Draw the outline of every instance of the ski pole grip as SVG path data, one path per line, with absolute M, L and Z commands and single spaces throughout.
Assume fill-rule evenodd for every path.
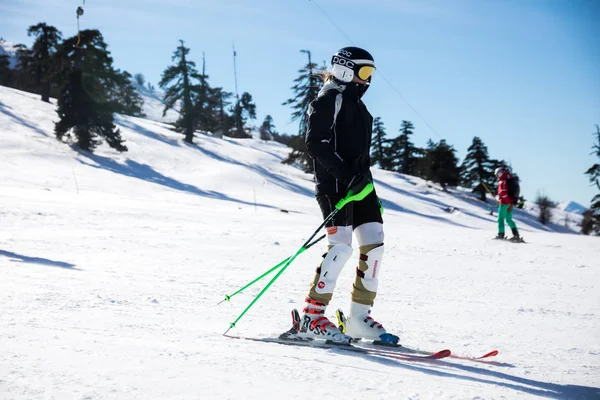
M 345 198 L 342 199 L 337 203 L 335 207 L 337 210 L 341 210 L 347 203 L 354 201 L 360 201 L 367 197 L 374 189 L 374 184 L 370 181 L 361 191 L 355 194 L 351 189 L 349 191 Z

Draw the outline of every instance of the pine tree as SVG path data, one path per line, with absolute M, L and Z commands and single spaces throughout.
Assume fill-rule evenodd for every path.
M 123 143 L 120 132 L 114 125 L 113 114 L 114 105 L 110 100 L 106 82 L 110 80 L 114 71 L 112 67 L 112 59 L 100 32 L 96 30 L 85 30 L 80 32 L 80 39 L 76 36 L 65 40 L 61 45 L 57 53 L 57 58 L 61 71 L 61 76 L 65 77 L 65 83 L 59 95 L 57 112 L 60 119 L 55 125 L 55 135 L 60 141 L 65 138 L 72 139 L 82 150 L 91 151 L 104 139 L 113 148 L 119 151 L 127 151 L 127 147 Z
M 179 112 L 180 116 L 175 125 L 176 131 L 185 133 L 185 142 L 193 143 L 194 128 L 197 112 L 194 106 L 192 97 L 193 85 L 193 78 L 198 75 L 195 63 L 187 59 L 190 49 L 184 46 L 184 41 L 180 39 L 180 44 L 174 52 L 171 60 L 177 63 L 168 67 L 162 74 L 159 85 L 165 92 L 164 97 L 165 107 L 162 115 L 165 116 L 167 111 L 174 108 L 177 102 L 182 103 Z
M 414 175 L 416 169 L 418 158 L 417 159 L 418 149 L 413 144 L 410 139 L 410 137 L 413 133 L 414 125 L 409 121 L 403 120 L 401 124 L 400 135 L 393 139 L 390 146 L 390 153 L 392 156 L 392 165 L 394 170 L 403 174 Z
M 456 156 L 456 150 L 443 139 L 439 143 L 435 143 L 429 139 L 425 153 L 420 163 L 422 165 L 421 170 L 424 178 L 440 184 L 445 192 L 447 186 L 458 186 L 460 178 L 460 169 L 458 166 L 458 160 Z
M 474 137 L 473 141 L 469 148 L 466 156 L 461 167 L 461 180 L 463 187 L 472 188 L 474 193 L 479 193 L 481 201 L 486 201 L 486 188 L 484 184 L 490 189 L 495 181 L 493 172 L 494 170 L 491 161 L 489 157 L 487 148 L 479 137 Z
M 31 50 L 27 51 L 22 50 L 21 55 L 25 61 L 21 63 L 22 68 L 28 73 L 37 93 L 41 94 L 42 101 L 49 102 L 52 83 L 55 83 L 55 79 L 56 71 L 54 67 L 55 63 L 54 56 L 58 49 L 59 44 L 61 40 L 61 32 L 57 30 L 54 26 L 50 26 L 43 23 L 38 23 L 37 25 L 33 25 L 28 28 L 28 36 L 37 36 Z
M 584 211 L 582 215 L 583 217 L 581 223 L 581 232 L 586 235 L 588 235 L 594 231 L 595 223 L 596 219 L 593 214 L 593 210 L 589 209 L 585 211 Z
M 386 170 L 392 170 L 392 161 L 390 158 L 390 140 L 386 138 L 386 133 L 384 124 L 380 117 L 375 117 L 373 125 L 373 139 L 371 145 L 371 152 L 370 157 L 371 161 L 371 165 L 376 165 L 380 168 Z
M 290 105 L 293 110 L 291 121 L 299 120 L 299 135 L 303 136 L 306 132 L 308 124 L 308 120 L 307 111 L 310 104 L 317 96 L 321 87 L 321 83 L 317 73 L 317 64 L 312 62 L 311 57 L 311 52 L 308 50 L 302 50 L 299 52 L 307 54 L 308 62 L 303 68 L 299 70 L 300 76 L 294 80 L 295 84 L 291 87 L 294 93 L 294 97 L 288 99 L 281 105 Z
M 535 204 L 537 204 L 539 208 L 539 212 L 538 217 L 539 222 L 545 225 L 551 222 L 552 218 L 552 210 L 555 206 L 554 202 L 546 195 L 540 192 L 538 192 L 536 197 Z
M 217 101 L 212 95 L 212 91 L 209 85 L 208 80 L 209 77 L 206 73 L 206 60 L 203 52 L 202 67 L 202 73 L 194 76 L 199 82 L 192 87 L 193 93 L 193 101 L 197 117 L 197 128 L 204 131 L 214 131 L 217 127 L 218 121 L 215 120 L 213 111 L 218 105 Z
M 135 83 L 138 87 L 142 88 L 144 87 L 146 82 L 145 77 L 142 73 L 136 73 L 133 77 Z
M 275 136 L 277 133 L 273 124 L 273 118 L 269 115 L 267 115 L 264 120 L 260 128 L 259 127 L 260 138 L 263 140 L 269 141 L 273 140 Z
M 274 132 L 273 135 L 273 140 L 289 147 L 289 144 L 293 137 L 289 135 L 285 134 L 281 134 L 277 132 Z
M 590 154 L 598 156 L 598 163 L 596 163 L 584 173 L 589 176 L 590 182 L 596 186 L 600 191 L 600 127 L 596 124 L 596 131 L 594 134 L 596 137 L 597 143 L 592 146 L 593 152 Z M 600 192 L 593 197 L 591 206 L 590 211 L 593 227 L 596 233 L 600 233 Z
M 216 127 L 213 132 L 216 136 L 220 137 L 229 132 L 230 129 L 233 125 L 233 119 L 227 112 L 227 107 L 231 104 L 229 100 L 233 95 L 232 93 L 224 91 L 221 87 L 211 89 L 211 97 L 215 103 L 214 114 L 214 119 L 216 122 Z
M 33 63 L 32 50 L 22 44 L 18 44 L 14 46 L 16 53 L 16 57 L 17 61 L 13 73 L 14 80 L 10 86 L 20 90 L 27 91 L 27 92 L 39 94 L 39 89 L 36 85 L 34 78 L 31 71 L 31 66 Z
M 32 74 L 31 70 L 31 66 L 33 62 L 32 55 L 32 50 L 23 44 L 14 44 L 16 62 L 12 70 L 12 81 L 8 86 L 21 90 L 33 93 L 39 94 L 39 87 L 36 86 L 35 78 Z
M 300 76 L 294 80 L 295 84 L 291 87 L 295 96 L 285 101 L 282 105 L 290 105 L 293 111 L 291 117 L 291 121 L 299 121 L 298 136 L 293 138 L 289 144 L 292 148 L 292 151 L 284 162 L 290 164 L 297 164 L 306 172 L 313 172 L 313 164 L 307 153 L 305 142 L 305 136 L 308 126 L 308 117 L 307 112 L 310 104 L 318 95 L 321 86 L 321 82 L 317 72 L 317 64 L 312 62 L 310 50 L 300 50 L 301 53 L 307 54 L 308 61 L 303 68 L 299 70 Z
M 252 96 L 245 91 L 233 107 L 234 127 L 230 133 L 230 137 L 241 138 L 250 138 L 251 136 L 245 129 L 246 120 L 256 118 L 256 106 L 253 101 Z
M 426 180 L 433 180 L 432 163 L 433 153 L 436 147 L 436 143 L 429 139 L 426 144 L 426 147 L 423 149 L 424 155 L 418 160 L 416 168 L 416 176 Z
M 114 112 L 130 116 L 141 117 L 145 116 L 143 112 L 142 112 L 143 100 L 133 83 L 132 76 L 126 71 L 115 70 L 109 82 L 106 83 L 110 90 L 110 99 L 113 104 L 113 108 Z
M 0 55 L 0 85 L 7 86 L 11 86 L 14 79 L 13 71 L 10 67 L 10 63 L 8 55 Z

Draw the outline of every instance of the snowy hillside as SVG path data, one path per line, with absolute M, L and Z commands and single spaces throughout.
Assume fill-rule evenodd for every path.
M 54 105 L 40 102 L 35 95 L 0 87 L 0 368 L 0 399 L 304 399 L 313 397 L 355 399 L 600 399 L 600 249 L 598 238 L 573 234 L 561 224 L 542 227 L 529 212 L 517 211 L 515 218 L 528 244 L 515 244 L 490 240 L 497 230 L 487 207 L 463 191 L 445 193 L 421 179 L 375 170 L 375 185 L 385 207 L 386 251 L 374 315 L 406 345 L 432 351 L 449 348 L 458 356 L 480 355 L 497 348 L 499 355 L 485 362 L 453 358 L 419 362 L 345 351 L 304 348 L 226 338 L 222 334 L 266 283 L 260 282 L 222 305 L 215 304 L 296 251 L 321 222 L 310 176 L 281 162 L 289 150 L 280 144 L 197 135 L 194 146 L 184 143 L 181 136 L 158 121 L 118 116 L 117 121 L 130 152 L 119 154 L 103 146 L 94 154 L 77 151 L 53 138 Z M 302 254 L 233 329 L 232 334 L 270 338 L 289 328 L 289 310 L 300 306 L 326 245 L 320 244 Z M 357 251 L 342 273 L 328 315 L 348 305 Z
M 167 123 L 174 123 L 178 118 L 178 112 L 171 109 L 163 116 L 164 104 L 162 99 L 163 97 L 163 92 L 156 89 L 151 91 L 146 87 L 134 84 L 144 103 L 142 107 L 142 112 L 145 114 L 145 118 L 150 120 Z
M 572 201 L 566 201 L 558 204 L 557 207 L 559 209 L 566 212 L 580 215 L 584 213 L 587 209 L 587 208 L 580 204 L 576 202 Z

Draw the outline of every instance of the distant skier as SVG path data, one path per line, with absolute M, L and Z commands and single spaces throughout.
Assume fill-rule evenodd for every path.
M 502 167 L 495 169 L 495 175 L 498 179 L 498 193 L 496 196 L 496 200 L 498 203 L 498 232 L 496 239 L 505 239 L 505 220 L 511 229 L 513 236 L 510 240 L 517 242 L 522 241 L 515 223 L 512 218 L 512 216 L 514 205 L 518 200 L 518 193 L 511 193 L 510 183 L 514 182 L 516 178 L 512 177 L 508 170 Z M 518 186 L 518 179 L 517 182 L 517 188 Z M 515 198 L 511 197 L 512 194 Z
M 346 344 L 352 338 L 361 338 L 397 344 L 399 337 L 386 332 L 382 325 L 374 320 L 370 314 L 376 295 L 384 248 L 384 234 L 380 203 L 376 194 L 373 190 L 364 200 L 347 204 L 327 226 L 328 250 L 316 272 L 306 299 L 302 317 L 298 325 L 299 334 Z M 316 199 L 325 218 L 334 210 L 335 205 L 352 189 L 354 193 L 360 192 L 372 179 L 370 168 L 370 149 L 373 119 L 361 99 L 369 87 L 375 69 L 374 60 L 370 53 L 358 47 L 344 47 L 333 55 L 331 72 L 324 75 L 325 82 L 317 98 L 310 104 L 306 144 L 309 155 L 313 158 L 316 184 Z M 353 252 L 352 243 L 353 231 L 356 236 L 360 252 L 351 298 L 349 315 L 345 325 L 346 335 L 324 315 L 332 296 L 338 276 Z

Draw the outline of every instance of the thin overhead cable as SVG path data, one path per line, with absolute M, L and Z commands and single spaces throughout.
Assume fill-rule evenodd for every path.
M 381 72 L 377 71 L 377 75 L 381 77 L 392 89 L 412 111 L 417 115 L 434 134 L 440 138 L 441 137 L 437 132 L 425 119 L 408 101 L 402 94 Z M 334 20 L 323 10 L 315 0 L 308 0 L 316 6 L 323 15 L 346 39 L 350 44 L 355 45 L 355 44 L 343 30 L 340 26 L 336 24 Z

